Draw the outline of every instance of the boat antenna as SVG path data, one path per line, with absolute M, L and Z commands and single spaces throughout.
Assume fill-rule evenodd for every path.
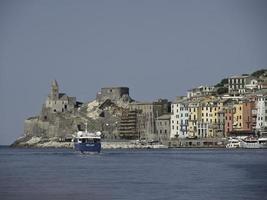
M 87 127 L 87 122 L 85 123 L 86 127 L 86 132 L 88 132 Z

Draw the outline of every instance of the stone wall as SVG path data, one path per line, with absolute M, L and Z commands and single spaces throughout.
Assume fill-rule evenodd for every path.
M 102 102 L 106 100 L 106 99 L 110 99 L 112 101 L 117 101 L 121 99 L 121 98 L 125 98 L 126 101 L 130 99 L 129 96 L 129 88 L 127 87 L 109 87 L 105 88 L 101 88 L 101 91 L 97 93 L 96 99 L 98 102 Z

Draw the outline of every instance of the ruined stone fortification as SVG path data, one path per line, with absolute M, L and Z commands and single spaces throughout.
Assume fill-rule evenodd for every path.
M 129 95 L 129 88 L 127 87 L 104 87 L 106 88 L 101 88 L 101 91 L 97 93 L 96 100 L 99 102 L 103 102 L 108 99 L 109 99 L 114 102 L 120 101 L 127 102 L 133 101 L 132 100 Z

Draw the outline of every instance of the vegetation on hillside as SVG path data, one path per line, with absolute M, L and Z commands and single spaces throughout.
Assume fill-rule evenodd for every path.
M 259 78 L 261 76 L 265 74 L 265 78 L 267 75 L 264 73 L 267 73 L 267 69 L 260 69 L 262 70 L 258 70 L 252 73 L 251 76 Z

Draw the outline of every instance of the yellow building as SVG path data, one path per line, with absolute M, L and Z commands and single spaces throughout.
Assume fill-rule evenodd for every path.
M 243 127 L 243 105 L 242 103 L 238 103 L 234 105 L 233 123 L 233 128 L 236 130 L 241 130 Z
M 222 117 L 220 113 L 223 111 L 223 103 L 222 103 L 215 99 L 208 99 L 204 101 L 203 101 L 201 105 L 201 120 L 202 121 L 198 122 L 198 134 L 203 137 L 215 137 L 219 134 L 217 133 L 223 131 L 221 130 L 223 125 L 221 124 L 222 120 Z M 222 133 L 220 133 L 221 136 Z
M 189 128 L 188 135 L 189 137 L 193 138 L 197 137 L 197 122 L 200 121 L 201 117 L 200 107 L 199 106 L 197 102 L 191 102 L 188 107 L 189 109 L 189 117 L 188 124 Z

